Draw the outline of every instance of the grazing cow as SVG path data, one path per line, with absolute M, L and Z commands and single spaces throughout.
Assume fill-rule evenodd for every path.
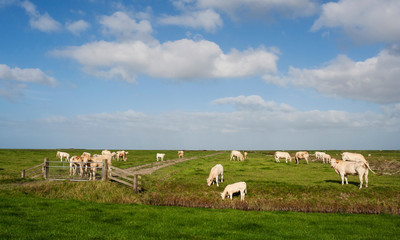
M 244 159 L 244 158 L 241 152 L 233 150 L 232 152 L 231 150 L 230 160 L 233 160 L 235 157 L 237 161 L 238 160 L 243 161 Z
M 178 153 L 178 158 L 183 158 L 184 156 L 184 151 L 180 151 L 176 152 Z
M 365 163 L 369 170 L 375 174 L 376 174 L 370 167 L 368 162 L 364 157 L 362 154 L 356 153 L 344 152 L 343 151 L 342 156 L 343 161 L 348 161 L 363 162 Z
M 347 185 L 348 183 L 347 175 L 359 175 L 360 185 L 360 189 L 362 188 L 363 182 L 363 175 L 365 179 L 365 187 L 368 187 L 368 170 L 369 168 L 365 162 L 357 161 L 359 162 L 353 162 L 340 160 L 332 159 L 331 162 L 331 167 L 335 169 L 335 172 L 339 174 L 341 176 L 342 184 L 343 185 L 344 185 L 344 181 L 345 179 Z
M 63 161 L 63 157 L 69 162 L 70 155 L 68 153 L 64 152 L 58 151 L 56 155 L 57 158 L 60 158 L 61 163 Z
M 165 161 L 164 160 L 165 153 L 157 153 L 156 156 L 157 161 L 159 161 L 159 158 L 161 161 Z
M 308 165 L 309 161 L 309 153 L 305 151 L 299 151 L 301 152 L 296 152 L 295 156 L 296 164 L 299 164 L 299 160 L 301 159 L 305 159 Z
M 240 192 L 241 197 L 241 201 L 243 201 L 247 192 L 247 187 L 245 182 L 236 182 L 238 183 L 231 184 L 226 186 L 224 190 L 221 194 L 222 199 L 226 199 L 225 198 L 227 195 L 231 200 L 232 198 L 234 193 L 239 192 Z
M 76 173 L 76 169 L 77 171 L 78 166 L 81 167 L 82 167 L 83 160 L 82 157 L 78 156 L 74 156 L 70 158 L 70 176 L 75 175 Z
M 112 176 L 111 172 L 112 160 L 112 155 L 97 155 L 95 156 L 94 156 L 84 160 L 84 161 L 88 167 L 89 176 L 89 180 L 95 180 L 95 178 L 96 172 L 98 168 L 103 168 L 103 160 L 105 160 L 107 161 L 108 169 L 109 176 Z
M 91 157 L 91 154 L 87 152 L 83 152 L 81 156 L 82 157 L 86 156 Z
M 315 156 L 317 160 L 321 160 L 323 163 L 323 157 L 325 153 L 326 152 L 320 152 L 316 151 L 315 154 Z
M 286 163 L 288 163 L 288 158 L 291 163 L 292 161 L 292 159 L 289 153 L 287 152 L 283 152 L 277 151 L 276 153 L 275 151 L 274 157 L 276 162 L 280 162 L 279 158 L 280 159 L 281 158 L 285 158 Z
M 365 158 L 362 154 L 356 153 L 344 152 L 343 151 L 342 156 L 343 161 L 356 161 L 367 162 Z
M 331 161 L 331 156 L 328 154 L 324 153 L 322 157 L 322 162 L 325 163 L 330 163 Z
M 121 161 L 119 160 L 122 159 L 124 161 L 128 160 L 127 159 L 128 152 L 126 151 L 117 151 L 116 153 L 116 157 L 117 161 Z
M 101 153 L 101 155 L 111 155 L 111 152 L 108 150 L 103 150 Z
M 221 164 L 217 164 L 211 169 L 208 179 L 207 177 L 207 182 L 208 186 L 211 186 L 213 183 L 215 178 L 215 181 L 217 185 L 218 188 L 219 186 L 219 178 L 218 178 L 220 175 L 220 182 L 223 182 L 223 166 Z
M 247 159 L 248 157 L 248 152 L 244 152 L 244 159 Z

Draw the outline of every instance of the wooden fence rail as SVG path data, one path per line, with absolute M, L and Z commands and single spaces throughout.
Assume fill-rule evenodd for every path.
M 132 173 L 116 167 L 112 166 L 111 166 L 106 170 L 111 170 L 111 173 L 109 177 L 108 176 L 109 179 L 123 184 L 133 188 L 135 191 L 136 192 L 141 191 L 141 186 L 140 188 L 141 182 L 137 180 L 141 178 L 141 176 L 140 175 Z
M 48 171 L 44 170 L 46 169 L 45 166 L 48 166 L 48 158 L 45 158 L 43 163 L 40 164 L 27 169 L 22 170 L 21 173 L 21 178 L 36 178 L 42 176 L 45 178 L 48 176 Z M 46 174 L 47 171 L 47 176 Z
M 101 181 L 112 180 L 118 182 L 133 188 L 136 192 L 141 191 L 141 182 L 137 179 L 141 179 L 141 176 L 119 168 L 112 166 L 108 166 L 107 160 L 103 160 L 102 172 Z M 43 163 L 21 171 L 21 178 L 36 178 L 42 176 L 46 179 L 49 179 L 49 169 L 52 167 L 58 167 L 58 166 L 50 166 L 50 162 L 48 158 L 45 158 Z M 59 166 L 65 168 L 69 168 L 69 166 Z

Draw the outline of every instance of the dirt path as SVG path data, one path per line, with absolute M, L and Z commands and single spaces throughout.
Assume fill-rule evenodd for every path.
M 167 161 L 163 161 L 147 164 L 134 167 L 125 169 L 125 171 L 132 172 L 130 173 L 142 175 L 151 174 L 155 171 L 159 169 L 163 168 L 179 163 L 186 161 L 202 158 L 206 158 L 218 155 L 223 153 L 225 152 L 218 152 L 216 153 L 210 154 L 208 155 L 195 157 L 187 158 L 180 158 Z

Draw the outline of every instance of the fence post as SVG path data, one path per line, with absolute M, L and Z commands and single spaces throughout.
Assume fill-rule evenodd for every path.
M 136 193 L 137 193 L 137 189 L 138 191 L 137 187 L 138 179 L 138 175 L 136 174 L 134 174 L 134 179 L 133 186 Z
M 103 162 L 102 175 L 102 181 L 106 181 L 108 178 L 108 163 L 106 159 L 103 159 L 102 162 Z
M 48 179 L 49 175 L 49 160 L 50 159 L 46 158 L 44 160 L 44 167 L 43 165 L 44 171 L 43 171 L 44 173 L 44 178 L 47 179 Z
M 23 178 L 24 180 L 25 176 L 25 170 L 22 170 L 21 173 L 21 178 Z

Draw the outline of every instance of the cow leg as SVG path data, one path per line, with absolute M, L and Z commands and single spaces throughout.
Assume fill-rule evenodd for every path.
M 365 186 L 367 189 L 368 185 L 368 169 L 367 169 L 364 175 L 365 177 Z
M 84 172 L 84 164 L 80 164 L 80 176 L 82 179 Z
M 363 184 L 363 174 L 358 174 L 359 176 L 360 184 L 359 189 L 361 189 Z
M 345 176 L 342 174 L 340 174 L 341 178 L 341 185 L 344 185 L 344 180 Z
M 70 176 L 72 176 L 73 170 L 73 166 L 74 165 L 70 164 Z
M 219 187 L 218 179 L 218 175 L 217 173 L 216 180 L 217 187 Z
M 348 183 L 348 179 L 346 175 L 344 175 L 344 176 L 346 183 L 347 185 Z

